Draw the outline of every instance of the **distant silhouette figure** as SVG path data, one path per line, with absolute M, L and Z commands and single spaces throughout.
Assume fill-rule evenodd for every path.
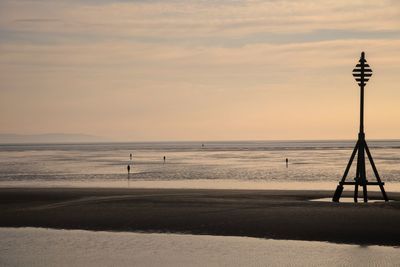
M 166 161 L 166 156 L 164 156 L 163 159 L 164 165 Z
M 130 165 L 127 165 L 127 167 L 128 175 L 130 173 L 130 169 L 131 169 Z
M 204 144 L 202 144 L 202 148 L 204 148 Z
M 289 162 L 288 158 L 286 158 L 286 168 L 288 168 L 288 162 Z
M 130 155 L 130 160 L 132 160 L 132 152 Z

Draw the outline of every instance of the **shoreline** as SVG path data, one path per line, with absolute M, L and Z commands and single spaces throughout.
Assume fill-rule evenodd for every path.
M 180 180 L 145 180 L 131 178 L 131 179 L 119 180 L 111 181 L 107 180 L 89 181 L 35 181 L 31 182 L 27 181 L 13 181 L 9 182 L 5 181 L 0 182 L 0 189 L 15 188 L 34 188 L 38 189 L 43 188 L 66 188 L 77 189 L 81 188 L 96 189 L 149 189 L 172 190 L 176 189 L 187 190 L 264 190 L 303 191 L 335 191 L 338 181 L 310 181 L 265 181 L 251 180 L 247 181 L 232 179 L 202 179 Z M 400 183 L 394 182 L 389 182 L 385 184 L 385 190 L 389 192 L 400 193 Z M 380 192 L 379 186 L 370 186 L 367 192 Z M 345 191 L 349 191 L 353 190 L 353 186 L 345 186 Z
M 275 239 L 299 240 L 368 245 L 379 245 L 400 246 L 400 193 L 388 192 L 389 198 L 397 201 L 386 203 L 377 202 L 365 204 L 321 202 L 308 200 L 331 197 L 334 191 L 296 190 L 183 189 L 61 188 L 0 188 L 0 227 L 35 227 L 61 229 L 75 229 L 101 231 L 193 234 L 198 235 L 241 236 Z M 375 199 L 380 199 L 380 194 L 372 191 L 369 195 Z M 345 191 L 343 197 L 351 197 L 351 192 Z

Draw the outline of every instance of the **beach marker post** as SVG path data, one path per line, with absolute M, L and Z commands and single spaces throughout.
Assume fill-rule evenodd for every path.
M 368 202 L 367 185 L 378 185 L 382 193 L 384 200 L 388 202 L 388 198 L 384 188 L 384 183 L 382 182 L 365 139 L 364 126 L 364 88 L 372 75 L 372 70 L 366 60 L 364 51 L 362 53 L 359 62 L 353 70 L 353 75 L 360 88 L 360 127 L 358 136 L 358 140 L 352 153 L 342 178 L 337 187 L 332 200 L 334 202 L 339 202 L 340 198 L 342 194 L 344 185 L 354 185 L 354 202 L 358 202 L 358 192 L 359 186 L 362 186 L 364 202 Z M 365 158 L 365 152 L 366 152 L 376 178 L 377 182 L 369 182 L 366 177 Z M 345 181 L 356 154 L 357 156 L 356 177 L 354 178 L 354 182 L 347 182 Z

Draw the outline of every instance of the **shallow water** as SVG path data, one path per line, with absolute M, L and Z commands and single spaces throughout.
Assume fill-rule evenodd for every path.
M 76 230 L 58 230 L 34 228 L 0 228 L 0 266 L 7 266 L 397 266 L 400 261 L 400 249 L 391 247 L 349 245 L 320 242 L 282 240 L 271 240 L 241 237 L 202 236 L 188 235 L 162 234 L 99 232 Z
M 342 203 L 354 203 L 360 205 L 364 205 L 365 203 L 363 198 L 358 198 L 356 203 L 354 202 L 354 198 L 345 197 L 341 197 L 339 202 Z M 310 199 L 310 201 L 321 202 L 332 202 L 332 198 L 321 198 L 317 199 Z M 368 199 L 368 203 L 388 203 L 384 201 L 386 200 L 381 199 L 379 200 L 374 200 Z M 389 200 L 389 202 L 394 202 L 394 200 Z
M 324 187 L 332 189 L 342 175 L 354 145 L 354 141 L 313 141 L 263 142 L 211 142 L 202 144 L 198 142 L 129 143 L 73 144 L 64 144 L 0 145 L 0 186 L 96 186 L 117 187 L 136 186 L 151 187 L 161 185 L 168 187 L 203 187 L 202 183 L 207 188 L 247 188 L 270 188 L 281 187 L 286 188 L 286 184 L 312 183 L 318 188 Z M 369 143 L 382 178 L 390 188 L 400 189 L 400 141 L 375 141 Z M 132 164 L 132 170 L 128 182 L 127 164 Z M 373 180 L 372 171 L 368 166 L 367 175 Z M 286 169 L 285 158 L 289 158 L 289 165 Z M 350 172 L 349 179 L 354 176 L 354 169 Z M 133 161 L 129 159 L 129 153 L 133 153 Z M 166 164 L 162 161 L 166 155 Z

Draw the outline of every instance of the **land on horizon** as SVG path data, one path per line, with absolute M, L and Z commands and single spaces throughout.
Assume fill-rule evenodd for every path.
M 35 143 L 33 144 L 40 143 L 76 143 L 83 142 L 111 142 L 112 140 L 107 138 L 86 134 L 79 134 L 57 133 L 48 133 L 46 134 L 0 134 L 0 144 L 28 144 Z

